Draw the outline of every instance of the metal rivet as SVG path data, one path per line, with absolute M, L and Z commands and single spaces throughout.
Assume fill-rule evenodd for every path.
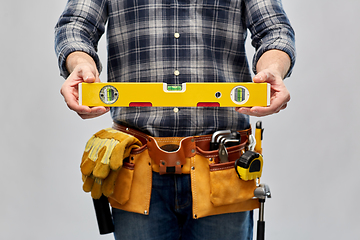
M 177 160 L 176 165 L 180 165 L 180 162 L 178 161 Z
M 195 139 L 193 138 L 192 137 L 191 142 L 195 142 Z
M 144 214 L 147 215 L 148 213 L 147 209 L 146 211 L 145 209 Z
M 195 149 L 192 149 L 191 152 L 194 153 L 195 153 Z
M 194 218 L 197 219 L 197 215 L 195 214 L 194 213 Z
M 164 165 L 165 165 L 165 161 L 161 161 L 161 164 Z
M 179 110 L 176 106 L 173 110 L 175 113 L 179 112 Z
M 126 131 L 129 131 L 129 128 L 126 128 Z
M 175 76 L 179 76 L 180 74 L 181 73 L 177 70 L 175 70 L 174 73 Z
M 213 158 L 210 158 L 209 160 L 210 162 L 213 161 Z
M 195 167 L 193 166 L 192 165 L 191 170 L 195 170 Z
M 175 33 L 174 36 L 175 38 L 179 38 L 180 36 L 180 34 L 179 33 Z

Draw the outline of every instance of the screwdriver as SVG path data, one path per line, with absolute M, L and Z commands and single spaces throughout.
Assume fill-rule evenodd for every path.
M 262 154 L 262 143 L 261 143 L 263 139 L 263 133 L 264 129 L 262 127 L 262 121 L 257 121 L 256 126 L 255 133 L 255 137 L 256 143 L 254 151 L 259 153 Z

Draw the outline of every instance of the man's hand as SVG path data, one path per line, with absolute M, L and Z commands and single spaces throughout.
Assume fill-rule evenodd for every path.
M 264 53 L 260 59 L 257 64 L 257 68 L 258 72 L 253 79 L 253 82 L 258 83 L 265 82 L 271 84 L 270 106 L 266 107 L 255 107 L 249 108 L 241 107 L 237 107 L 236 110 L 237 111 L 244 114 L 260 117 L 270 115 L 278 112 L 286 108 L 287 104 L 290 100 L 290 94 L 285 85 L 283 80 L 290 66 L 290 59 L 287 54 L 281 51 L 277 50 L 271 50 Z
M 290 100 L 290 94 L 285 85 L 281 77 L 274 75 L 270 70 L 265 70 L 260 72 L 253 78 L 253 82 L 258 83 L 266 82 L 271 84 L 270 106 L 266 107 L 236 108 L 237 111 L 244 114 L 260 117 L 270 115 L 276 113 L 286 108 L 287 104 Z
M 67 67 L 69 72 L 71 73 L 62 86 L 60 92 L 63 96 L 66 103 L 69 108 L 77 113 L 82 119 L 86 119 L 93 118 L 100 116 L 108 112 L 110 108 L 102 107 L 94 107 L 80 106 L 78 102 L 79 95 L 78 90 L 78 84 L 83 82 L 90 83 L 96 82 L 100 82 L 99 75 L 95 64 L 91 57 L 84 53 L 80 52 L 74 52 L 69 55 L 67 59 Z

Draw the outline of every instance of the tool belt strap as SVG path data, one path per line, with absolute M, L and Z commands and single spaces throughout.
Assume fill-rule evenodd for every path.
M 199 154 L 209 159 L 210 163 L 219 163 L 219 157 L 218 150 L 210 151 L 210 143 L 212 135 L 207 135 L 184 137 L 153 137 L 136 130 L 114 123 L 113 128 L 120 131 L 125 132 L 132 135 L 141 141 L 143 145 L 142 147 L 132 150 L 132 154 L 136 154 L 147 149 L 152 162 L 152 167 L 153 171 L 163 174 L 169 173 L 176 174 L 186 174 L 190 173 L 190 158 L 198 154 Z M 251 133 L 251 128 L 240 131 L 238 131 L 241 136 L 241 142 L 239 145 L 227 148 L 228 158 L 230 162 L 239 158 L 245 150 L 249 142 L 248 138 Z

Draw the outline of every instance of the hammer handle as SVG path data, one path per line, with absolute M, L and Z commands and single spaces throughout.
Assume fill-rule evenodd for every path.
M 93 199 L 93 202 L 97 219 L 100 235 L 107 234 L 114 232 L 114 226 L 110 210 L 108 199 L 103 195 L 98 199 Z

